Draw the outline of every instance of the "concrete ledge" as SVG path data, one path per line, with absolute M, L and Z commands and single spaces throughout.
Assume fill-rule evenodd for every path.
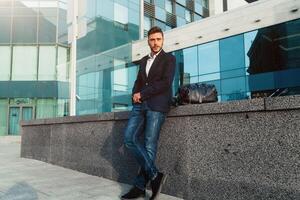
M 270 199 L 281 200 L 300 199 L 300 167 L 299 163 L 300 155 L 300 105 L 300 96 L 289 96 L 276 98 L 260 99 L 182 106 L 175 108 L 170 112 L 161 132 L 159 148 L 157 158 L 157 165 L 163 171 L 169 174 L 167 181 L 163 188 L 163 192 L 168 194 L 186 199 L 242 200 L 247 199 Z M 101 176 L 120 182 L 131 183 L 138 169 L 136 162 L 123 144 L 123 132 L 130 112 L 121 112 L 119 113 L 107 113 L 99 115 L 68 117 L 27 122 L 22 124 L 22 135 L 21 156 L 40 160 L 94 175 Z

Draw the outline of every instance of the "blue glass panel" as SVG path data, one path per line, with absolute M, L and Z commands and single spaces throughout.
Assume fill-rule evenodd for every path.
M 155 6 L 155 17 L 160 20 L 164 22 L 166 21 L 166 11 L 163 9 L 157 6 Z
M 182 6 L 178 4 L 175 5 L 176 16 L 180 16 L 181 18 L 185 18 L 185 8 Z
M 186 6 L 186 0 L 177 0 L 175 1 L 181 4 L 181 5 Z
M 244 47 L 244 38 L 243 34 L 224 39 L 220 40 L 220 61 L 221 78 L 226 78 L 238 76 L 243 76 L 245 75 L 245 71 L 241 70 L 241 74 L 234 74 L 230 75 L 230 73 L 223 73 L 224 71 L 236 69 L 241 68 L 245 68 Z
M 161 8 L 165 8 L 165 0 L 155 0 L 154 3 L 154 5 L 159 6 Z
M 227 100 L 242 99 L 247 98 L 243 95 L 247 92 L 246 89 L 246 81 L 245 77 L 239 77 L 235 78 L 227 79 L 222 79 L 221 82 L 221 88 L 222 100 Z
M 199 70 L 199 75 L 203 75 L 221 71 L 220 70 L 220 66 L 219 49 L 219 41 L 215 41 L 206 44 L 200 45 L 198 46 Z
M 165 8 L 167 12 L 172 13 L 173 13 L 173 4 L 171 0 L 166 0 L 165 3 Z
M 257 32 L 258 31 L 253 31 L 251 32 L 245 33 L 244 36 L 244 40 L 245 56 L 245 67 L 248 68 L 250 63 L 249 60 L 248 53 L 256 36 Z
M 186 20 L 183 18 L 178 16 L 176 17 L 177 27 L 178 27 L 182 26 L 186 24 Z
M 102 0 L 100 1 L 96 1 L 97 3 L 96 16 L 101 16 L 108 19 L 113 20 L 114 18 L 114 2 L 110 0 Z
M 11 24 L 11 17 L 5 16 L 0 16 L 0 24 L 1 30 L 0 39 L 0 43 L 10 43 Z
M 197 57 L 198 53 L 197 50 L 197 46 L 189 48 L 183 50 L 183 54 L 184 70 L 184 84 L 198 82 L 198 61 Z

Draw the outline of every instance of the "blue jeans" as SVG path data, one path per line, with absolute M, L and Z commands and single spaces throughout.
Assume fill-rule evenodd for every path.
M 139 104 L 134 104 L 131 113 L 127 126 L 125 130 L 124 142 L 126 147 L 133 153 L 140 166 L 140 171 L 137 177 L 136 177 L 134 185 L 141 189 L 145 189 L 146 185 L 149 180 L 153 180 L 156 176 L 158 171 L 155 165 L 155 161 L 159 136 L 160 129 L 165 120 L 166 115 L 165 113 L 153 111 L 148 107 L 146 102 Z M 139 136 L 144 130 L 144 144 L 139 141 Z

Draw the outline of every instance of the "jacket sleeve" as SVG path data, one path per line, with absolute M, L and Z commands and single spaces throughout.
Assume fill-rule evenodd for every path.
M 156 95 L 169 90 L 172 85 L 173 80 L 175 71 L 175 57 L 173 56 L 168 56 L 168 60 L 165 63 L 163 74 L 161 79 L 154 82 L 153 82 L 144 88 L 141 92 L 141 99 L 142 101 L 147 99 L 151 97 L 152 96 Z
M 142 84 L 142 77 L 141 72 L 142 74 L 141 69 L 141 67 L 139 67 L 139 69 L 136 80 L 135 79 L 134 85 L 132 91 L 132 95 L 138 92 L 140 92 Z

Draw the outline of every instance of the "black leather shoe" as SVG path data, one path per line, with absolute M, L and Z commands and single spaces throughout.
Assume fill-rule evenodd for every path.
M 145 190 L 142 190 L 135 186 L 130 190 L 130 191 L 122 196 L 121 195 L 121 199 L 126 200 L 131 199 L 135 199 L 141 197 L 145 197 Z
M 155 179 L 151 181 L 152 195 L 150 199 L 151 200 L 153 200 L 157 199 L 160 193 L 161 192 L 162 186 L 164 183 L 166 179 L 166 175 L 162 174 L 164 173 L 159 172 L 158 173 Z

